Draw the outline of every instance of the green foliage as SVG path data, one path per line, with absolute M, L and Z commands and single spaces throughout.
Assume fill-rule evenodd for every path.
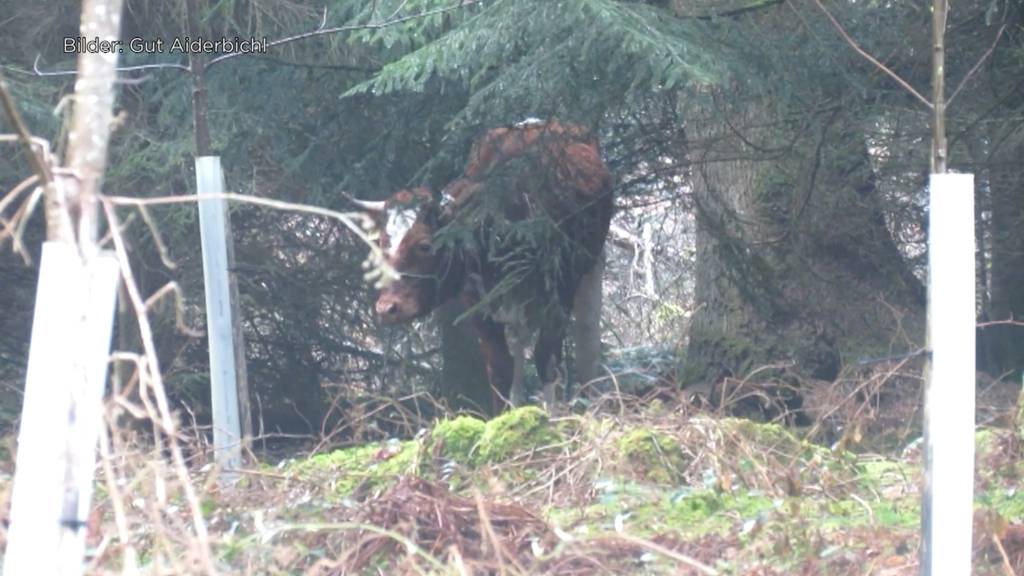
M 472 93 L 466 107 L 455 116 L 453 125 L 503 122 L 532 113 L 592 121 L 616 102 L 676 88 L 717 83 L 733 73 L 720 57 L 724 48 L 714 41 L 706 24 L 679 19 L 663 8 L 605 0 L 499 0 L 468 9 L 452 20 L 450 30 L 428 19 L 411 36 L 417 40 L 438 34 L 436 39 L 385 65 L 379 74 L 349 90 L 346 95 L 369 93 L 378 95 L 426 90 L 432 78 L 456 81 Z M 373 32 L 378 37 L 398 32 Z
M 751 238 L 736 233 L 739 214 L 702 224 L 723 240 L 724 276 L 740 288 L 742 297 L 770 308 L 775 321 L 828 316 L 812 306 L 782 306 L 786 298 L 813 305 L 824 297 L 808 292 L 786 293 L 805 284 L 793 271 L 823 269 L 789 244 L 799 234 L 840 266 L 877 281 L 869 287 L 872 307 L 893 277 L 873 256 L 884 246 L 859 240 L 864 219 L 847 217 L 858 196 L 877 202 L 860 184 L 875 177 L 886 196 L 878 217 L 893 231 L 919 237 L 924 214 L 916 190 L 922 190 L 924 111 L 910 108 L 911 99 L 852 50 L 815 9 L 795 12 L 792 4 L 728 2 L 730 8 L 757 8 L 738 16 L 703 18 L 723 8 L 718 2 L 628 2 L 613 0 L 493 0 L 457 7 L 451 0 L 331 0 L 324 27 L 349 26 L 351 31 L 281 45 L 265 56 L 234 58 L 207 70 L 213 148 L 222 155 L 231 191 L 345 209 L 338 189 L 375 199 L 411 184 L 444 185 L 460 172 L 472 140 L 489 128 L 529 116 L 556 116 L 597 127 L 623 192 L 651 192 L 669 158 L 675 166 L 673 188 L 719 160 L 748 156 L 774 169 L 761 171 L 758 224 L 794 233 L 749 252 Z M 371 387 L 400 381 L 371 353 L 380 341 L 369 312 L 370 291 L 358 281 L 363 252 L 335 229 L 311 218 L 237 207 L 233 210 L 254 392 L 264 399 L 268 425 L 289 418 L 288 431 L 317 428 L 324 382 L 344 386 L 373 374 Z M 976 0 L 952 11 L 947 65 L 951 88 L 994 46 L 950 111 L 951 157 L 958 170 L 987 172 L 1012 195 L 1019 187 L 1019 103 L 1021 55 L 1020 8 L 1013 3 Z M 118 122 L 104 185 L 107 192 L 136 196 L 187 194 L 192 190 L 191 80 L 180 70 L 163 69 L 118 85 Z M 73 77 L 32 75 L 34 60 L 45 70 L 71 70 L 75 58 L 60 51 L 60 39 L 77 31 L 79 4 L 67 1 L 32 3 L 1 0 L 0 65 L 30 129 L 59 147 Z M 120 209 L 141 289 L 148 296 L 172 279 L 184 288 L 186 318 L 201 330 L 201 272 L 194 205 L 152 208 L 150 214 L 176 267 L 164 268 L 154 232 L 132 210 Z M 919 87 L 928 84 L 928 14 L 911 2 L 829 4 L 829 8 L 860 45 Z M 208 35 L 285 37 L 318 27 L 323 7 L 291 2 L 252 3 L 227 0 L 203 6 L 202 23 Z M 529 264 L 528 251 L 561 251 L 562 239 L 546 233 L 544 220 L 505 222 L 494 220 L 507 243 L 486 244 L 512 272 L 487 305 L 544 299 L 514 292 L 531 284 L 548 287 L 560 271 Z M 5 251 L 0 273 L 4 293 L 0 371 L 3 382 L 22 381 L 35 273 Z M 202 339 L 189 339 L 176 330 L 170 308 L 153 311 L 161 359 L 176 398 L 198 398 L 207 361 Z M 141 0 L 124 13 L 125 35 L 171 38 L 185 31 L 182 5 Z M 730 130 L 750 138 L 736 111 L 756 110 L 759 130 L 749 147 L 719 149 L 697 132 L 702 124 L 730 120 Z M 709 333 L 734 366 L 760 362 L 763 355 L 731 334 Z M 29 174 L 17 146 L 0 153 L 0 195 Z M 403 333 L 397 337 L 414 354 L 434 347 L 429 335 Z M 180 57 L 125 54 L 122 64 L 184 63 Z M 833 108 L 842 110 L 843 132 L 821 130 L 821 116 Z M 36 247 L 43 236 L 39 215 L 26 232 L 27 243 Z M 872 162 L 844 165 L 860 151 L 866 133 Z M 664 308 L 664 322 L 682 321 L 674 309 Z M 821 179 L 807 183 L 819 155 Z M 830 217 L 799 219 L 805 197 L 808 213 Z M 769 352 L 791 353 L 768 337 Z M 824 271 L 832 286 L 846 283 Z
M 999 488 L 977 494 L 976 503 L 982 507 L 989 508 L 999 514 L 999 516 L 1015 524 L 1024 521 L 1024 493 L 1015 488 Z
M 382 0 L 370 3 L 350 2 L 343 5 L 349 25 L 397 22 L 384 26 L 371 26 L 356 30 L 348 37 L 352 44 L 364 44 L 376 50 L 397 56 L 422 47 L 465 19 L 478 9 L 470 6 L 453 10 L 453 3 L 442 0 Z

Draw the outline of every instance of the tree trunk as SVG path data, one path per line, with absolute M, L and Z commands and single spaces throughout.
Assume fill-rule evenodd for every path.
M 769 328 L 757 312 L 759 307 L 770 315 L 767 303 L 758 304 L 753 294 L 742 294 L 742 286 L 733 275 L 745 263 L 737 260 L 738 251 L 756 231 L 730 225 L 729 221 L 738 221 L 751 210 L 759 173 L 767 170 L 767 166 L 748 159 L 723 162 L 705 162 L 711 157 L 741 157 L 725 147 L 737 145 L 728 141 L 725 124 L 716 124 L 711 118 L 691 123 L 689 136 L 709 142 L 720 141 L 721 149 L 691 150 L 694 164 L 694 192 L 697 211 L 695 301 L 698 307 L 690 323 L 687 374 L 692 381 L 718 381 L 722 377 L 749 370 L 751 362 L 767 361 L 772 352 L 761 344 L 759 335 L 766 335 Z M 767 278 L 755 278 L 752 269 L 743 275 L 751 285 L 771 286 Z M 751 253 L 748 266 L 760 261 L 760 257 Z
M 854 120 L 841 116 L 841 108 L 795 113 L 742 103 L 729 110 L 719 102 L 712 112 L 689 123 L 690 161 L 694 163 L 694 193 L 697 209 L 697 263 L 695 296 L 698 307 L 690 325 L 687 380 L 713 383 L 728 375 L 742 376 L 765 364 L 790 361 L 800 373 L 828 381 L 837 376 L 841 355 L 885 354 L 901 328 L 919 343 L 923 340 L 924 291 L 897 251 L 882 216 L 866 146 Z M 898 351 L 911 350 L 912 343 L 898 342 Z M 785 134 L 786 125 L 799 132 Z

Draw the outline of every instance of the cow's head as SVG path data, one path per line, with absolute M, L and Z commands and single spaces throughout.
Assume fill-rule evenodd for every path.
M 444 300 L 451 296 L 444 288 L 448 276 L 452 273 L 450 259 L 441 257 L 432 237 L 440 225 L 440 204 L 425 187 L 399 191 L 383 202 L 356 202 L 371 213 L 381 229 L 380 244 L 388 264 L 401 276 L 382 289 L 374 308 L 384 324 L 393 324 L 410 321 L 428 314 Z

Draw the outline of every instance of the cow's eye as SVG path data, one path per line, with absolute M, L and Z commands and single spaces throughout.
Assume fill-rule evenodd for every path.
M 420 242 L 415 245 L 416 251 L 422 254 L 426 254 L 430 253 L 431 249 L 431 244 L 428 242 Z

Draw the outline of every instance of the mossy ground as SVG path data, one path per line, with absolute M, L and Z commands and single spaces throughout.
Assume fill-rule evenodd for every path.
M 685 457 L 677 440 L 666 434 L 643 428 L 637 428 L 622 435 L 618 443 L 622 461 L 640 477 L 661 484 L 669 484 L 680 479 L 686 464 Z
M 344 498 L 352 496 L 357 492 L 364 492 L 381 488 L 393 479 L 401 475 L 416 473 L 416 465 L 418 460 L 419 446 L 417 441 L 392 441 L 340 449 L 332 452 L 316 455 L 308 459 L 297 462 L 285 469 L 286 472 L 307 482 L 314 482 L 327 489 L 324 492 L 330 500 L 336 497 Z
M 460 573 L 459 560 L 502 574 L 578 574 L 569 569 L 588 558 L 601 560 L 595 574 L 696 574 L 665 550 L 677 552 L 723 574 L 916 574 L 921 476 L 918 452 L 905 455 L 861 455 L 814 446 L 782 426 L 703 416 L 687 417 L 660 410 L 655 418 L 589 415 L 554 418 L 536 407 L 513 410 L 488 422 L 467 416 L 443 420 L 413 440 L 381 442 L 339 449 L 265 470 L 271 481 L 257 475 L 236 491 L 203 493 L 201 506 L 210 528 L 214 561 L 226 574 L 256 567 L 265 574 L 330 574 L 329 566 L 349 566 L 349 573 Z M 986 521 L 974 529 L 1003 539 L 1012 559 L 1024 557 L 1014 538 L 1024 524 L 1024 507 L 1016 436 L 1005 430 L 979 431 L 976 510 Z M 976 574 L 1002 574 L 1002 555 L 989 543 L 976 549 Z M 106 490 L 96 493 L 109 534 L 114 533 Z M 497 541 L 508 554 L 503 568 L 490 564 Z M 159 556 L 143 546 L 140 556 L 146 563 Z
M 485 434 L 486 423 L 478 418 L 463 415 L 455 418 L 441 421 L 436 424 L 431 436 L 437 449 L 453 460 L 464 463 L 471 463 L 476 456 L 481 438 Z
M 511 459 L 515 456 L 545 447 L 561 439 L 556 428 L 548 426 L 549 420 L 546 412 L 536 406 L 528 406 L 504 413 L 487 423 L 480 438 L 479 456 L 475 459 L 477 463 L 493 463 Z
M 489 486 L 515 499 L 508 486 L 539 481 L 546 476 L 541 465 L 510 466 L 511 462 L 536 458 L 544 450 L 557 455 L 559 446 L 588 446 L 590 455 L 607 460 L 599 475 L 590 477 L 587 497 L 541 503 L 542 517 L 573 541 L 584 542 L 624 533 L 653 542 L 670 538 L 674 541 L 733 543 L 710 562 L 722 573 L 745 573 L 750 568 L 780 574 L 812 565 L 827 572 L 867 574 L 882 564 L 913 563 L 913 550 L 919 523 L 919 466 L 915 460 L 837 452 L 805 441 L 783 426 L 733 419 L 698 418 L 669 424 L 624 423 L 606 418 L 584 417 L 552 421 L 538 408 L 523 408 L 488 422 L 465 416 L 437 423 L 430 436 L 434 452 L 462 465 L 462 475 L 475 478 L 474 491 Z M 1009 522 L 1024 523 L 1024 498 L 1011 489 L 980 490 L 977 507 L 992 510 Z M 982 430 L 978 439 L 980 457 L 1000 449 L 998 434 Z M 346 457 L 326 457 L 321 460 L 347 462 L 374 454 L 380 448 L 345 451 Z M 643 573 L 671 573 L 664 559 L 644 565 Z M 862 554 L 874 555 L 861 566 L 851 560 Z M 732 451 L 707 457 L 708 448 Z

